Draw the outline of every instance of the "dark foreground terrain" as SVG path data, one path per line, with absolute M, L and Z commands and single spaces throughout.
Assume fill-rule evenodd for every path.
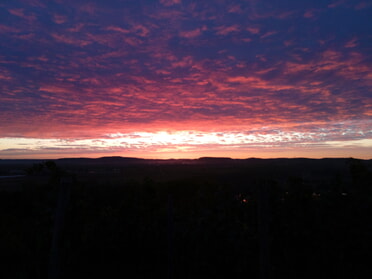
M 372 161 L 352 159 L 283 159 L 263 160 L 259 159 L 233 160 L 226 158 L 203 158 L 196 160 L 145 160 L 129 158 L 111 157 L 98 159 L 64 159 L 53 161 L 31 160 L 0 160 L 0 232 L 0 278 L 270 278 L 366 278 L 364 274 L 371 274 L 372 228 Z

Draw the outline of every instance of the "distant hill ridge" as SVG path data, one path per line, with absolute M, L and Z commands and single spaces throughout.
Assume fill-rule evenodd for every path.
M 55 160 L 58 161 L 142 161 L 146 160 L 146 159 L 131 157 L 112 156 L 104 156 L 106 157 L 92 158 L 87 158 L 83 157 L 79 158 L 62 158 Z

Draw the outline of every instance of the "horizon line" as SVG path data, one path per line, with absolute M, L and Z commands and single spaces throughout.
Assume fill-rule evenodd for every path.
M 372 160 L 372 158 L 366 159 L 355 157 L 320 157 L 316 158 L 312 157 L 269 157 L 265 158 L 259 157 L 251 157 L 241 158 L 214 156 L 204 156 L 192 158 L 147 158 L 137 157 L 115 156 L 104 156 L 100 157 L 69 157 L 47 158 L 0 158 L 0 162 L 2 160 L 14 161 L 21 160 L 26 160 L 30 161 L 34 160 L 41 161 L 67 160 L 90 159 L 90 160 L 109 159 L 126 159 L 139 160 L 154 161 L 152 160 L 161 161 L 168 161 L 172 160 L 176 161 L 189 160 L 189 161 L 194 160 L 203 160 L 207 159 L 214 160 L 212 159 L 221 160 L 248 160 L 252 159 L 267 160 L 293 159 L 321 160 L 328 159 L 345 159 L 368 160 Z

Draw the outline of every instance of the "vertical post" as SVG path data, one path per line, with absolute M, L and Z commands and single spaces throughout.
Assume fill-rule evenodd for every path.
M 259 253 L 260 275 L 260 279 L 268 279 L 270 272 L 270 254 L 269 248 L 270 250 L 269 244 L 270 240 L 269 239 L 269 225 L 270 219 L 269 221 L 270 216 L 269 211 L 269 184 L 265 181 L 259 186 L 258 193 L 258 226 L 260 250 Z

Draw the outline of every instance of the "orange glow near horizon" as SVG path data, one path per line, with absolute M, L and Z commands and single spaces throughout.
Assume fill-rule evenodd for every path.
M 318 141 L 319 135 L 313 132 L 286 132 L 275 130 L 262 130 L 247 132 L 232 131 L 216 132 L 184 131 L 163 131 L 153 132 L 115 133 L 107 134 L 100 138 L 74 139 L 49 139 L 27 138 L 6 138 L 0 139 L 0 154 L 2 158 L 39 158 L 43 159 L 69 157 L 89 157 L 94 158 L 106 156 L 113 156 L 134 157 L 150 159 L 192 159 L 202 157 L 221 157 L 242 158 L 257 157 L 264 158 L 287 157 L 307 157 L 312 158 L 335 157 L 356 157 L 370 160 L 371 154 L 368 152 L 372 146 L 372 140 L 368 139 L 330 140 L 325 139 Z

